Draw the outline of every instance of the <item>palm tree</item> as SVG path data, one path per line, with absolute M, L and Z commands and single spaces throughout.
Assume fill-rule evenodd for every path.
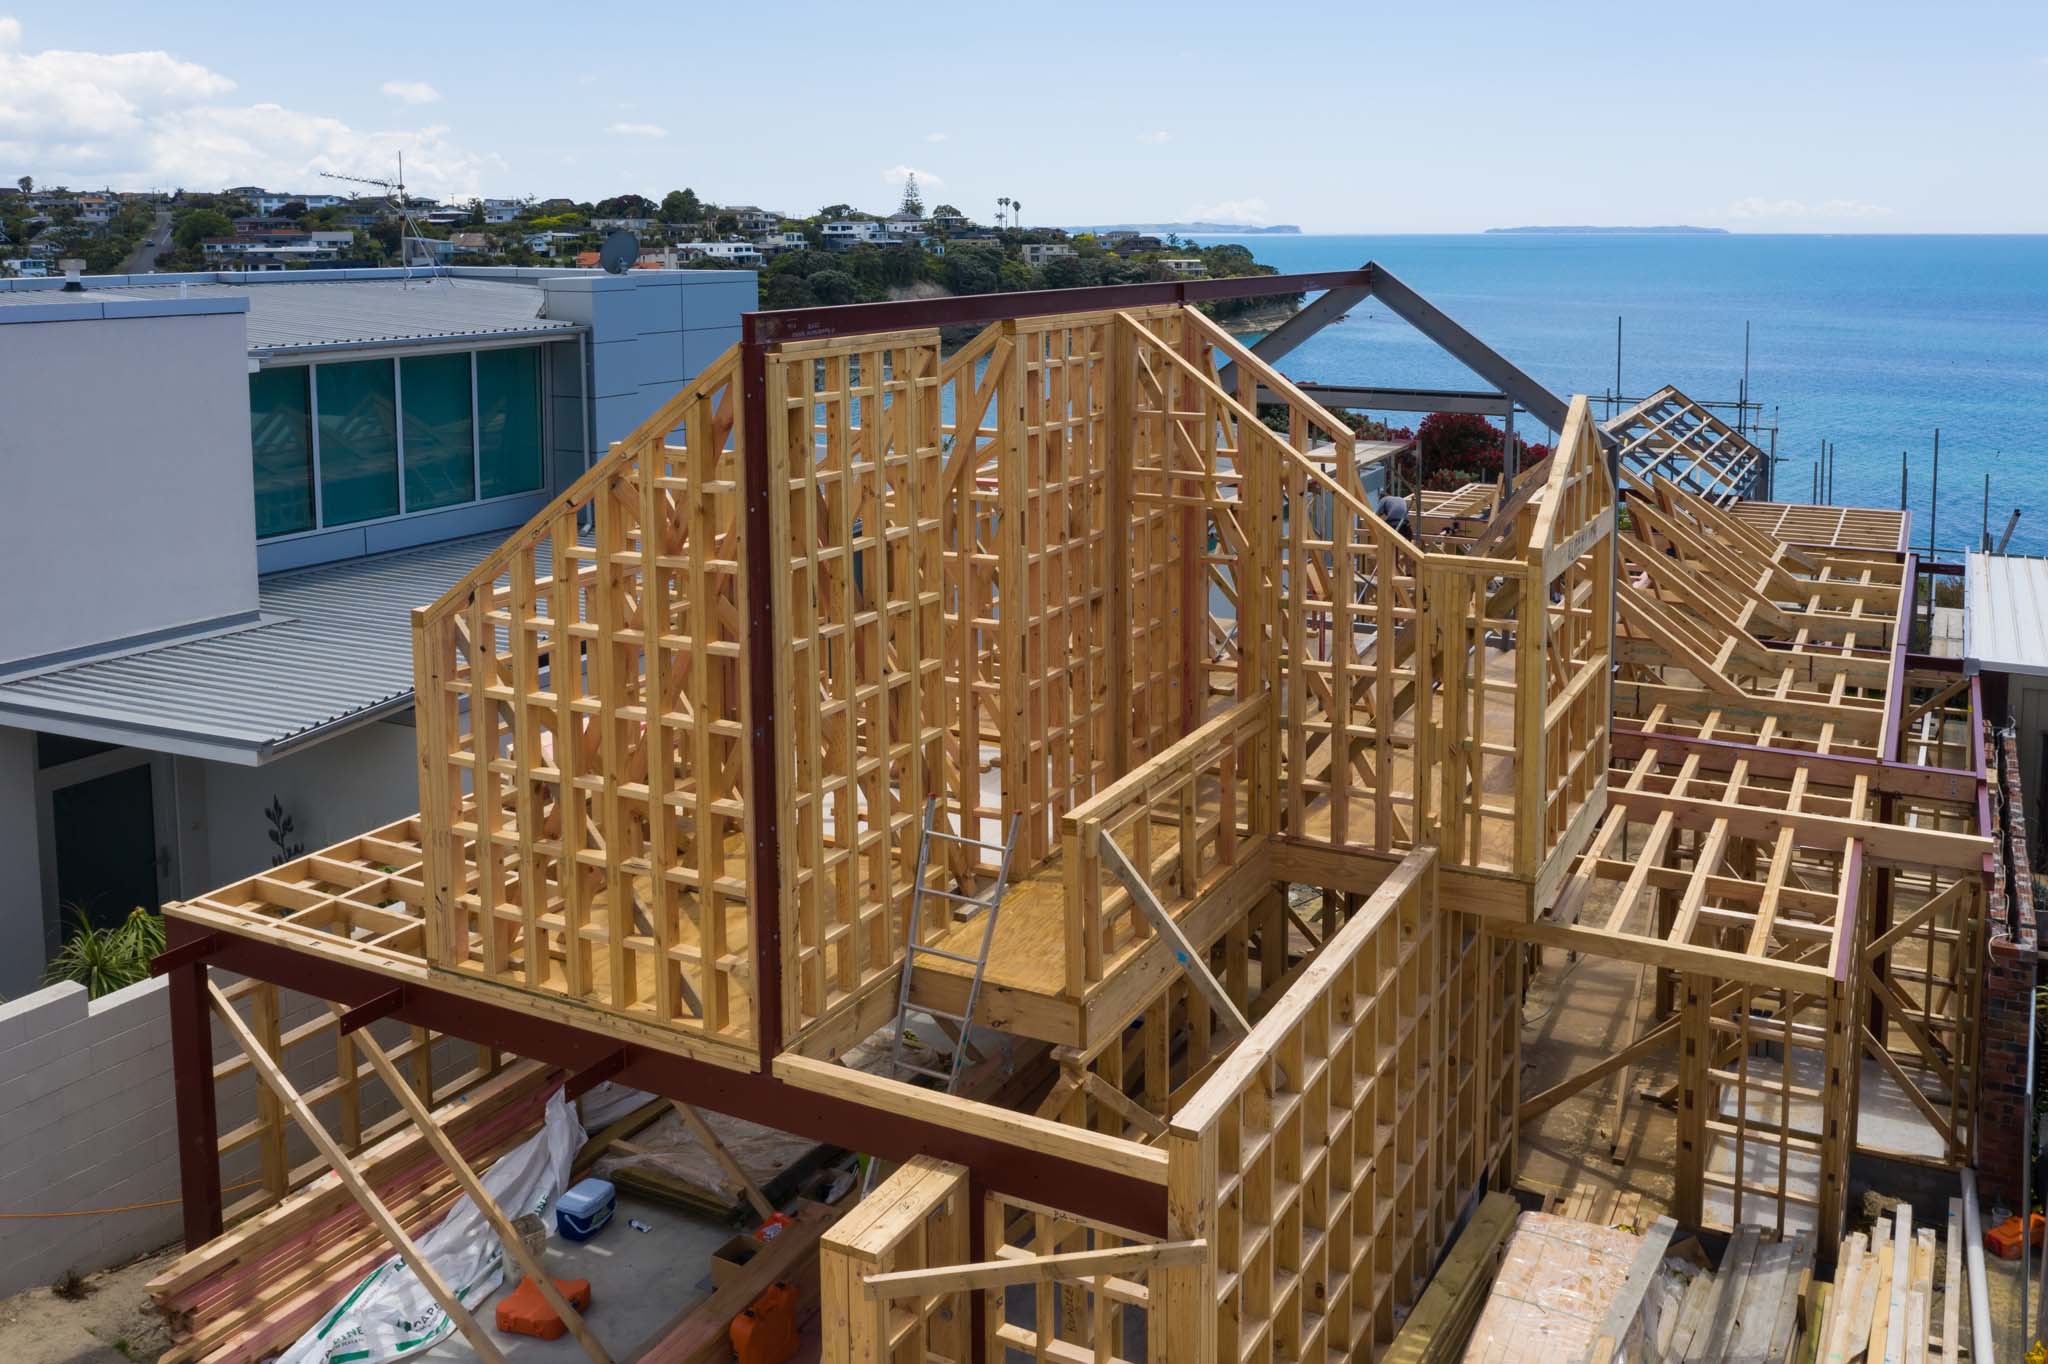
M 1013 226 L 1021 226 L 1021 201 L 1012 198 L 1010 202 L 1012 210 L 1012 222 Z
M 1006 222 L 1006 210 L 1011 201 L 1006 195 L 998 198 L 999 205 L 998 226 L 1003 226 Z

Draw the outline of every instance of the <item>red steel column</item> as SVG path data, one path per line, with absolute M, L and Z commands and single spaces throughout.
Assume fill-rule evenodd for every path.
M 206 965 L 201 961 L 170 968 L 165 992 L 169 1009 L 184 1236 L 187 1249 L 195 1248 L 219 1235 L 222 1229 L 222 1200 Z M 189 926 L 173 918 L 167 924 L 169 947 L 199 934 Z

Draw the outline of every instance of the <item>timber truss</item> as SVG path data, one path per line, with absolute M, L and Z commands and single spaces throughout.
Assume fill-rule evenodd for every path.
M 1520 939 L 1599 950 L 1670 974 L 1685 1002 L 1665 1037 L 1690 1050 L 1689 1128 L 1703 1185 L 1726 1138 L 1745 1156 L 1764 1139 L 1752 1041 L 1813 1050 L 1839 1079 L 1865 1049 L 1945 1121 L 1950 1159 L 1970 1144 L 1975 742 L 1965 693 L 1903 650 L 1911 560 L 1785 543 L 1654 474 L 1619 517 L 1615 465 L 1584 398 L 1557 399 L 1378 269 L 747 315 L 742 340 L 414 623 L 421 812 L 166 911 L 189 1256 L 159 1281 L 193 1358 L 258 1359 L 348 1286 L 351 1267 L 427 1215 L 550 1094 L 605 1080 L 868 1152 L 901 1168 L 822 1240 L 831 1356 L 1119 1358 L 1136 1313 L 1152 1360 L 1303 1359 L 1374 1350 L 1391 1335 L 1477 1191 L 1510 1178 L 1518 1110 Z M 1550 457 L 1502 483 L 1417 507 L 1418 539 L 1395 532 L 1360 495 L 1352 429 L 1269 361 L 1370 293 L 1561 434 Z M 958 1097 L 889 1075 L 872 1039 L 894 1017 L 916 890 L 973 899 L 996 873 L 966 840 L 918 857 L 926 806 L 965 840 L 1017 829 L 1015 864 L 969 1029 L 938 1029 L 968 1053 Z M 1323 289 L 1299 319 L 1248 350 L 1196 307 L 1202 300 Z M 1831 1105 L 1827 1133 L 1769 1127 L 1780 1170 L 1811 1154 L 1830 1218 L 1855 1121 Z M 262 1084 L 246 1119 L 224 1130 L 209 1072 L 216 1020 Z M 910 1005 L 964 1013 L 971 972 L 920 952 Z M 921 946 L 958 954 L 980 924 L 920 915 Z M 255 1159 L 261 1175 L 228 1229 L 221 1185 Z M 300 1087 L 310 1051 L 335 1057 L 333 1079 Z M 939 325 L 987 325 L 947 354 Z M 308 1264 L 309 1217 L 335 1248 Z M 1779 1099 L 1816 1086 L 1788 1065 Z

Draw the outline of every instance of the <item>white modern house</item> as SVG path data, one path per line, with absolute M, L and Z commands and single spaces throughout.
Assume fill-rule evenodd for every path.
M 877 243 L 888 239 L 882 223 L 864 219 L 839 219 L 824 223 L 822 230 L 824 244 L 831 249 L 846 249 L 862 243 Z
M 262 869 L 273 854 L 271 807 L 293 822 L 287 842 L 311 848 L 417 808 L 409 619 L 738 338 L 740 314 L 757 304 L 751 271 L 597 271 L 487 269 L 206 273 L 0 282 L 0 450 L 9 492 L 0 502 L 0 563 L 21 589 L 0 606 L 0 866 L 0 998 L 30 991 L 74 914 L 101 922 Z

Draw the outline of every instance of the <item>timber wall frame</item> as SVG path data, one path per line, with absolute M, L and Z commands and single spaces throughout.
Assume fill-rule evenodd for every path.
M 1713 1142 L 1761 1143 L 1756 1122 L 1723 1123 L 1718 1094 L 1764 1092 L 1743 1064 L 1764 1017 L 1852 1085 L 1857 1051 L 1944 1066 L 1949 1159 L 1971 1143 L 1977 769 L 1968 692 L 1904 650 L 1912 557 L 1839 547 L 1792 551 L 1698 499 L 1639 483 L 1629 540 L 1617 537 L 1615 466 L 1584 399 L 1557 400 L 1374 266 L 1356 271 L 747 315 L 741 342 L 439 603 L 416 614 L 423 814 L 170 910 L 170 996 L 181 1079 L 203 1073 L 210 964 L 334 1001 L 346 1027 L 385 1017 L 560 1068 L 572 1089 L 605 1078 L 902 1162 L 921 1155 L 968 1172 L 918 1186 L 991 1260 L 1199 1241 L 1200 1261 L 1044 1290 L 1030 1324 L 976 1307 L 967 1347 L 1120 1349 L 1120 1316 L 1168 1299 L 1154 1357 L 1285 1359 L 1387 1339 L 1463 1205 L 1513 1150 L 1519 937 L 1646 961 L 1683 976 L 1691 1165 L 1704 1185 Z M 1562 434 L 1553 456 L 1486 501 L 1494 519 L 1450 553 L 1395 536 L 1345 479 L 1347 428 L 1263 363 L 1299 338 L 1247 352 L 1188 303 L 1325 288 L 1306 318 L 1374 293 Z M 1060 1015 L 1033 1035 L 1057 1044 L 1061 1081 L 1037 1116 L 935 1094 L 834 1063 L 893 1014 L 922 804 L 986 838 L 1017 817 L 1023 862 L 1058 866 Z M 209 1085 L 178 1086 L 188 1240 L 221 1229 L 217 1135 Z M 1603 878 L 1672 905 L 1669 920 L 1579 922 L 1576 909 Z M 1176 955 L 1256 1019 L 1233 1050 Z M 1638 881 L 1616 846 L 1632 820 L 1665 825 L 1667 850 Z M 1325 888 L 1321 928 L 1299 922 L 1278 886 Z M 1854 1122 L 1811 1137 L 1829 1171 L 1845 1171 Z M 887 1226 L 850 1247 L 879 1267 L 910 1242 Z M 989 323 L 967 348 L 943 358 L 937 325 Z M 989 869 L 959 861 L 931 874 L 969 892 Z M 1146 899 L 1176 919 L 1186 950 L 1154 930 Z M 925 1304 L 917 1330 L 959 1339 Z M 1843 1188 L 1823 1180 L 1824 1222 Z
M 1530 875 L 1560 875 L 1598 802 L 1604 730 L 1544 752 L 1544 712 L 1595 714 L 1606 639 L 1594 565 L 1612 542 L 1612 488 L 1585 404 L 1557 401 L 1378 269 L 748 316 L 743 340 L 415 622 L 423 813 L 171 910 L 168 951 L 188 1242 L 222 1229 L 214 1094 L 193 1078 L 209 1048 L 208 971 L 213 967 L 329 1000 L 344 1035 L 377 1019 L 475 1042 L 561 1071 L 572 1094 L 604 1077 L 900 1162 L 922 1155 L 969 1171 L 968 1208 L 1004 1210 L 970 1242 L 1061 1250 L 1166 1237 L 1173 1220 L 1166 1109 L 1213 1091 L 1244 1217 L 1192 1273 L 1203 1320 L 1230 1313 L 1285 1357 L 1310 1340 L 1386 1335 L 1465 1200 L 1499 1166 L 1512 1134 L 1512 957 L 1478 913 L 1437 912 L 1437 830 L 1483 823 L 1484 780 L 1448 777 L 1398 832 L 1343 848 L 1286 819 L 1278 785 L 1284 735 L 1333 702 L 1282 684 L 1316 657 L 1288 598 L 1320 602 L 1319 640 L 1367 620 L 1387 627 L 1387 683 L 1417 723 L 1423 769 L 1460 742 L 1431 697 L 1439 682 L 1482 734 L 1488 657 L 1544 673 L 1506 689 L 1531 775 L 1541 830 L 1508 829 L 1493 909 L 1527 913 Z M 1546 505 L 1498 564 L 1409 551 L 1320 461 L 1349 448 L 1349 430 L 1187 305 L 1197 300 L 1316 289 L 1379 293 L 1496 385 L 1568 430 L 1570 451 L 1527 485 Z M 1021 814 L 1038 858 L 1067 855 L 1068 964 L 1103 1025 L 1063 1067 L 1080 1091 L 1064 1121 L 939 1096 L 828 1060 L 890 1014 L 920 806 L 929 797 L 964 823 Z M 1286 1014 L 1219 1080 L 1209 1012 L 1130 896 L 1164 900 L 1239 1001 Z M 1329 951 L 1327 972 L 1303 976 L 1280 886 L 1317 850 L 1345 866 L 1308 948 Z M 1308 1322 L 1298 1290 L 1270 1300 L 1239 1274 L 1320 1254 L 1349 1286 L 1341 1323 Z M 1321 1170 L 1333 1205 L 1280 1199 L 1275 1181 L 1328 1138 L 1341 1147 Z M 1127 1019 L 1155 1046 L 1190 1039 L 1170 1066 L 1115 1065 Z M 1476 641 L 1463 615 L 1489 575 L 1517 583 Z M 1088 873 L 1090 839 L 1139 855 L 1133 885 Z M 935 324 L 993 321 L 966 351 L 941 359 Z M 1345 1084 L 1385 1046 L 1399 1064 L 1360 1098 Z M 1074 1342 L 1075 1316 L 1064 1309 L 1013 1334 Z M 984 748 L 1003 766 L 1001 800 L 980 793 Z M 1254 415 L 1261 389 L 1281 395 L 1284 433 Z M 1326 723 L 1340 752 L 1364 742 L 1348 718 Z M 1143 1075 L 1136 1104 L 1104 1075 Z M 1370 781 L 1348 777 L 1355 798 L 1384 808 Z M 1122 1288 L 1090 1315 L 1138 1306 Z M 970 888 L 981 867 L 939 871 Z

